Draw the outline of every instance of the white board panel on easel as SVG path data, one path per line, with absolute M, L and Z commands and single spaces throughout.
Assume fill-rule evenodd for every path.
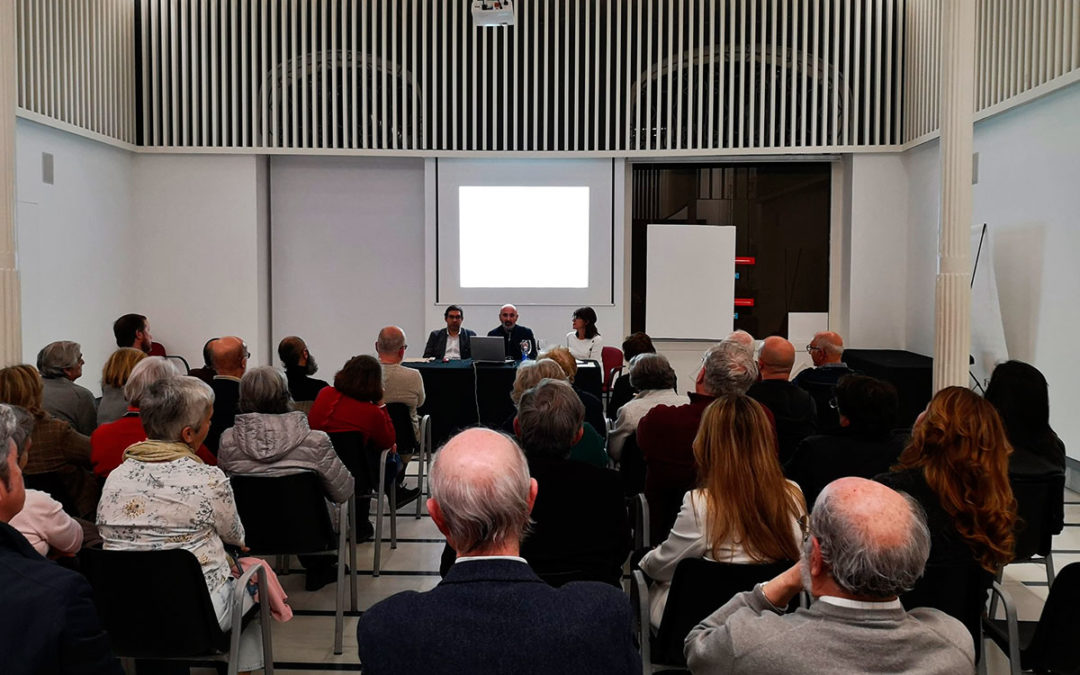
M 649 224 L 647 228 L 646 331 L 652 338 L 704 340 L 719 340 L 731 332 L 733 326 L 734 290 L 735 228 L 696 225 Z

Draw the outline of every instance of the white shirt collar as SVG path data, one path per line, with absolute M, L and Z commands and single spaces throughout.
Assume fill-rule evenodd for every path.
M 821 596 L 816 599 L 834 606 L 854 609 L 869 610 L 883 610 L 904 609 L 898 598 L 888 601 L 860 601 L 832 596 Z
M 527 561 L 523 558 L 519 556 L 497 555 L 492 556 L 463 556 L 456 558 L 455 563 L 492 560 L 511 560 L 527 564 Z

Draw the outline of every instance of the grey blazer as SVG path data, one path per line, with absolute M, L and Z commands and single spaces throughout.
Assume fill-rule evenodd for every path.
M 52 378 L 43 378 L 43 408 L 53 416 L 69 423 L 75 430 L 88 437 L 97 427 L 97 413 L 95 397 L 90 391 L 62 376 Z
M 909 672 L 950 674 L 973 673 L 975 668 L 973 644 L 969 632 L 959 621 L 937 610 L 921 607 L 908 612 L 902 608 L 860 609 L 837 606 L 818 600 L 808 609 L 800 609 L 791 614 L 780 614 L 765 597 L 760 584 L 752 590 L 741 593 L 696 626 L 687 637 L 684 649 L 692 673 L 892 673 Z

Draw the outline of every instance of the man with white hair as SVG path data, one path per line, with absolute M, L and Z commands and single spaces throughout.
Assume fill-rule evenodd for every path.
M 43 385 L 43 406 L 45 410 L 58 419 L 68 422 L 79 433 L 89 436 L 97 426 L 97 415 L 95 398 L 89 390 L 74 383 L 81 377 L 84 363 L 81 347 L 78 343 L 70 341 L 57 341 L 49 344 L 40 350 L 37 356 L 37 368 L 42 377 Z
M 844 349 L 843 338 L 833 331 L 817 332 L 807 348 L 815 367 L 801 371 L 791 382 L 807 391 L 814 399 L 817 411 L 818 432 L 823 433 L 839 429 L 839 418 L 834 407 L 829 404 L 835 396 L 835 388 L 841 377 L 855 373 L 842 360 Z
M 383 401 L 387 404 L 400 403 L 407 406 L 415 444 L 420 441 L 420 422 L 417 409 L 424 404 L 426 396 L 422 377 L 419 371 L 401 365 L 407 348 L 406 334 L 400 327 L 391 325 L 381 329 L 375 344 L 376 353 L 382 369 L 383 389 Z M 397 488 L 397 504 L 399 508 L 411 502 L 419 496 L 420 490 L 419 486 L 411 489 L 404 486 L 405 467 L 412 457 L 413 443 L 402 445 L 399 437 L 398 452 L 403 462 L 403 469 L 399 475 L 399 484 Z
M 922 573 L 929 554 L 930 535 L 921 509 L 914 500 L 881 484 L 853 476 L 834 481 L 823 490 L 813 510 L 801 561 L 775 578 L 738 595 L 697 625 L 689 634 L 684 645 L 688 664 L 693 673 L 732 673 L 909 672 L 950 674 L 975 672 L 974 650 L 970 635 L 961 622 L 937 610 L 923 607 L 906 612 L 897 596 L 913 587 Z M 817 598 L 810 608 L 784 614 L 789 602 L 804 588 Z
M 40 555 L 20 532 L 8 524 L 24 507 L 26 496 L 20 462 L 19 452 L 13 439 L 17 424 L 15 415 L 9 406 L 0 404 L 0 586 L 3 590 L 3 610 L 0 614 L 0 658 L 5 673 L 15 674 L 76 672 L 122 674 L 120 662 L 111 655 L 108 637 L 100 625 L 90 586 L 82 575 L 59 566 Z
M 511 304 L 506 304 L 500 308 L 500 325 L 488 332 L 488 336 L 493 337 L 500 336 L 504 338 L 505 356 L 518 361 L 522 360 L 523 346 L 527 349 L 530 356 L 537 357 L 537 345 L 532 330 L 524 326 L 518 325 L 518 313 L 515 306 Z
M 456 553 L 456 560 L 443 581 L 429 592 L 404 591 L 374 605 L 360 617 L 357 632 L 360 659 L 366 673 L 500 673 L 523 672 L 595 673 L 641 673 L 641 665 L 632 638 L 632 613 L 626 597 L 618 588 L 596 582 L 575 582 L 556 589 L 542 582 L 520 555 L 520 547 L 538 491 L 537 481 L 531 479 L 524 455 L 511 438 L 488 429 L 469 429 L 452 438 L 438 454 L 431 475 L 432 495 L 427 504 L 431 517 Z M 425 627 L 410 635 L 407 646 L 394 638 L 405 624 Z

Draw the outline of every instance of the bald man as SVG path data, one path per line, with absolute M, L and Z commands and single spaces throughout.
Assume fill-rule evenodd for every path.
M 382 367 L 384 400 L 386 404 L 399 403 L 406 405 L 412 425 L 413 442 L 403 444 L 401 438 L 398 439 L 398 451 L 403 462 L 403 469 L 399 475 L 399 484 L 397 490 L 397 499 L 399 508 L 411 502 L 419 496 L 419 487 L 410 489 L 404 486 L 405 466 L 411 459 L 413 451 L 420 439 L 420 423 L 417 408 L 424 404 L 426 396 L 421 374 L 417 370 L 401 366 L 407 347 L 406 335 L 400 327 L 391 325 L 380 329 L 375 346 L 378 359 Z
M 829 331 L 816 333 L 807 348 L 815 367 L 804 370 L 794 378 L 793 383 L 807 391 L 813 397 L 816 406 L 818 431 L 823 433 L 834 431 L 840 427 L 839 417 L 832 402 L 835 395 L 835 387 L 841 377 L 855 372 L 842 361 L 844 348 L 843 340 L 839 334 Z
M 494 337 L 501 336 L 504 340 L 505 355 L 518 361 L 522 360 L 522 348 L 524 344 L 528 350 L 530 357 L 535 358 L 537 354 L 537 345 L 532 330 L 524 326 L 518 325 L 518 313 L 516 307 L 510 303 L 500 307 L 500 325 L 488 332 L 487 336 Z
M 216 374 L 210 384 L 215 394 L 214 408 L 209 431 L 205 441 L 207 448 L 216 456 L 221 435 L 225 430 L 233 426 L 238 409 L 240 380 L 246 371 L 247 361 L 249 354 L 247 347 L 243 340 L 236 336 L 226 336 L 213 341 L 209 346 L 212 364 Z
M 816 409 L 814 400 L 806 391 L 788 381 L 795 359 L 795 348 L 787 339 L 777 336 L 770 336 L 764 340 L 757 360 L 760 380 L 749 389 L 747 394 L 764 405 L 774 414 L 777 432 L 780 463 L 785 463 L 792 457 L 797 446 L 806 437 L 816 433 Z
M 510 437 L 478 427 L 458 434 L 439 451 L 431 475 L 431 497 L 426 503 L 432 519 L 457 556 L 445 579 L 430 592 L 401 592 L 369 608 L 358 621 L 357 634 L 360 658 L 366 673 L 501 673 L 505 672 L 614 673 L 641 673 L 641 667 L 632 636 L 632 613 L 626 596 L 617 588 L 596 582 L 575 582 L 556 589 L 543 582 L 520 555 L 521 540 L 538 493 L 537 481 L 531 479 L 524 455 Z M 415 624 L 425 628 L 409 634 L 407 649 L 389 636 L 400 634 L 401 626 Z
M 863 672 L 974 673 L 975 661 L 972 639 L 961 622 L 937 610 L 922 607 L 905 612 L 898 595 L 914 586 L 923 571 L 930 550 L 930 536 L 920 507 L 913 500 L 883 485 L 861 478 L 842 478 L 828 485 L 822 492 L 813 511 L 801 561 L 777 577 L 737 596 L 696 626 L 686 639 L 685 651 L 690 669 L 695 673 L 786 673 Z M 784 615 L 788 603 L 804 588 L 817 599 L 809 608 Z

